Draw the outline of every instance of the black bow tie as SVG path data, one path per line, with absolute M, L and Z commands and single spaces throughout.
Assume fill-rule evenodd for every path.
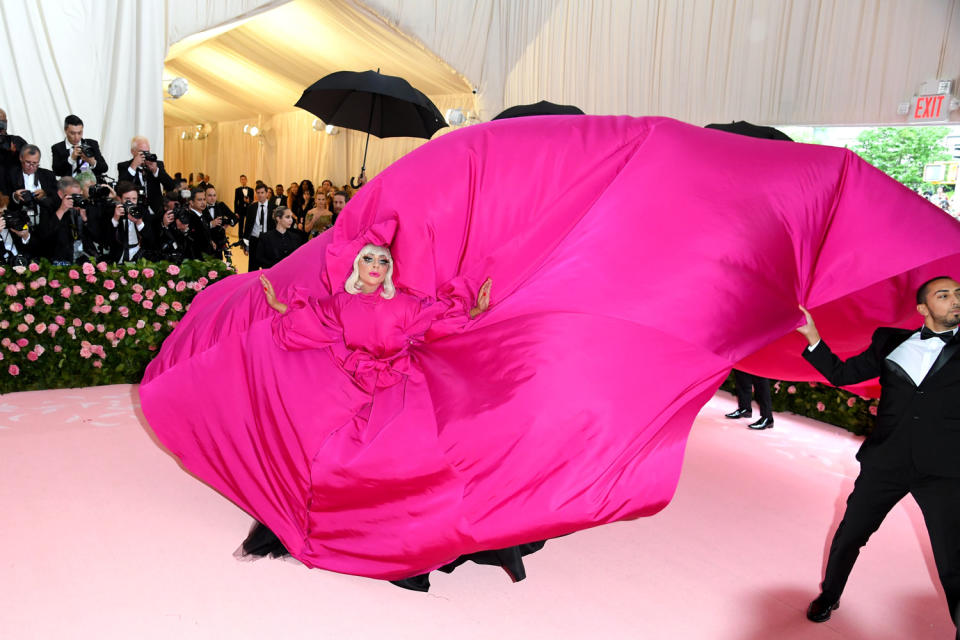
M 949 331 L 941 333 L 934 332 L 924 325 L 921 330 L 920 334 L 921 340 L 924 340 L 932 338 L 940 338 L 945 343 L 950 343 L 955 336 L 954 331 Z

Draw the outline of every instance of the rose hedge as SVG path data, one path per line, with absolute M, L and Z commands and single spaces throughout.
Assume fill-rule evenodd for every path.
M 164 339 L 183 316 L 197 292 L 232 272 L 221 260 L 186 261 L 182 264 L 140 262 L 118 265 L 88 263 L 81 266 L 54 266 L 46 261 L 16 267 L 0 266 L 0 393 L 29 390 L 139 382 L 147 365 Z
M 771 380 L 771 393 L 773 409 L 777 411 L 786 411 L 805 416 L 841 427 L 859 435 L 869 434 L 873 428 L 879 400 L 864 397 L 824 384 L 813 382 L 795 382 Z M 734 394 L 734 378 L 731 374 L 721 388 Z

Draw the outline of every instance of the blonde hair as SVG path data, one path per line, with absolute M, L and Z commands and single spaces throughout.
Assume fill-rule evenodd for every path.
M 346 292 L 350 294 L 356 294 L 360 292 L 358 287 L 359 281 L 359 262 L 362 257 L 367 254 L 371 254 L 377 256 L 384 256 L 388 258 L 389 264 L 382 286 L 381 296 L 385 299 L 391 299 L 395 296 L 396 291 L 392 278 L 394 267 L 394 263 L 392 256 L 388 247 L 371 244 L 366 244 L 358 253 L 353 262 L 353 270 L 351 274 L 347 279 L 344 286 Z
M 145 142 L 149 149 L 149 141 L 147 137 L 140 135 L 136 135 L 131 140 L 131 151 L 134 152 L 137 150 L 137 145 L 141 142 Z

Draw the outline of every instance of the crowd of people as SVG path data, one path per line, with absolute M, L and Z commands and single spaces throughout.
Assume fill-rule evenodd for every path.
M 7 132 L 7 114 L 0 108 L 0 263 L 21 265 L 40 258 L 59 265 L 104 261 L 112 263 L 134 262 L 141 259 L 179 261 L 215 257 L 232 264 L 232 246 L 240 247 L 249 258 L 248 271 L 273 266 L 310 238 L 331 227 L 352 193 L 347 185 L 337 189 L 331 180 L 323 180 L 317 189 L 310 180 L 272 188 L 258 179 L 252 188 L 244 175 L 234 193 L 233 207 L 222 201 L 209 175 L 199 172 L 185 178 L 178 172 L 171 176 L 145 136 L 132 137 L 129 158 L 116 165 L 116 179 L 108 175 L 109 166 L 96 140 L 84 137 L 84 122 L 74 114 L 64 119 L 64 138 L 50 147 L 50 168 L 41 167 L 42 152 L 39 146 Z

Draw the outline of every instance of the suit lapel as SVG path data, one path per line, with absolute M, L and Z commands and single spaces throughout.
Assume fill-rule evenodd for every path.
M 903 381 L 913 387 L 917 386 L 916 382 L 909 375 L 899 364 L 889 358 L 885 358 L 884 363 L 894 375 L 901 377 Z
M 945 345 L 924 379 L 924 382 L 929 379 L 939 371 L 957 352 L 960 347 L 960 343 L 955 337 L 949 344 Z

